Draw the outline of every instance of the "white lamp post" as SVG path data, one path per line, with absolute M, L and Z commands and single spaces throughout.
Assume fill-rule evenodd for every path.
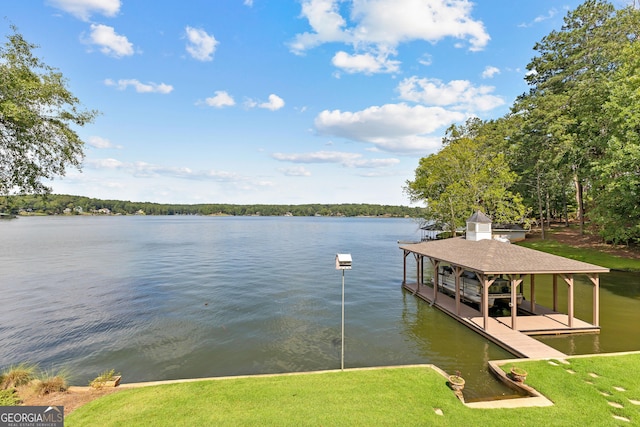
M 344 370 L 344 310 L 344 271 L 352 268 L 352 259 L 351 254 L 336 254 L 336 270 L 342 270 L 342 311 L 341 334 L 341 370 Z

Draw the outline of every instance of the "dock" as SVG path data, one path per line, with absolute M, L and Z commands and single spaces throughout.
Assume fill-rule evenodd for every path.
M 418 283 L 407 283 L 402 286 L 414 295 L 433 305 L 466 326 L 490 340 L 518 357 L 542 359 L 564 359 L 567 355 L 531 337 L 533 335 L 587 332 L 598 332 L 599 328 L 575 318 L 573 327 L 568 327 L 568 315 L 554 312 L 541 306 L 536 306 L 536 314 L 529 316 L 519 316 L 516 330 L 510 327 L 511 317 L 489 317 L 487 327 L 483 329 L 483 317 L 481 312 L 466 304 L 460 304 L 460 314 L 456 314 L 456 304 L 455 299 L 441 292 L 437 293 L 436 300 L 433 304 L 433 288 L 425 285 L 418 287 Z M 527 302 L 523 300 L 523 308 L 530 307 Z

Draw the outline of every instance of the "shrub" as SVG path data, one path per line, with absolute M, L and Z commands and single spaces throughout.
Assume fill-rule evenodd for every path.
M 69 373 L 64 369 L 55 373 L 43 372 L 39 378 L 33 382 L 35 391 L 40 395 L 44 395 L 50 393 L 66 391 L 68 387 L 68 383 Z
M 12 389 L 0 390 L 0 406 L 15 406 L 20 405 L 21 401 L 15 389 L 11 388 Z
M 4 371 L 1 376 L 2 380 L 0 384 L 0 389 L 6 390 L 29 383 L 34 378 L 34 374 L 37 368 L 37 365 L 26 363 L 22 363 L 20 364 L 11 366 Z

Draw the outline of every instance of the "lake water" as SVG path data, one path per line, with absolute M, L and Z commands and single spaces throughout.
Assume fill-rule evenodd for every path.
M 82 386 L 102 372 L 112 368 L 122 373 L 125 382 L 236 375 L 340 369 L 341 303 L 341 272 L 335 270 L 335 253 L 352 253 L 353 269 L 345 272 L 345 368 L 356 367 L 432 363 L 453 374 L 458 369 L 467 380 L 466 398 L 470 399 L 511 394 L 487 373 L 487 361 L 513 356 L 402 289 L 403 259 L 397 240 L 419 240 L 418 226 L 410 219 L 282 217 L 209 217 L 187 216 L 143 217 L 27 217 L 0 222 L 0 291 L 0 368 L 27 360 L 49 370 L 68 366 L 74 375 L 71 382 Z M 547 340 L 549 344 L 567 352 L 640 350 L 640 282 L 637 275 L 618 273 L 602 277 L 602 335 Z M 619 325 L 628 339 L 612 339 Z

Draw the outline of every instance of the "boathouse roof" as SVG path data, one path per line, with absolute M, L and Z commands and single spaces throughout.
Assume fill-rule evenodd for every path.
M 452 238 L 448 239 L 401 245 L 400 249 L 418 254 L 433 259 L 460 266 L 466 269 L 489 275 L 504 274 L 534 274 L 607 273 L 609 269 L 595 265 L 558 256 L 519 246 L 494 240 L 469 241 L 463 238 Z

